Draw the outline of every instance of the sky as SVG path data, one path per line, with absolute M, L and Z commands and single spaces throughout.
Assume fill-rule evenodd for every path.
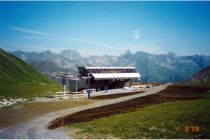
M 167 53 L 170 51 L 175 53 L 178 55 L 192 55 L 197 54 L 210 55 L 210 2 L 184 2 L 180 1 L 174 2 L 113 2 L 109 1 L 105 2 L 24 2 L 4 2 L 0 1 L 0 47 L 8 51 L 14 51 L 18 50 L 27 51 L 35 51 L 39 52 L 49 50 L 58 53 L 65 49 L 71 49 L 76 50 L 83 56 L 108 54 L 117 56 L 123 53 L 127 50 L 131 50 L 131 52 L 142 51 L 154 54 L 160 54 Z

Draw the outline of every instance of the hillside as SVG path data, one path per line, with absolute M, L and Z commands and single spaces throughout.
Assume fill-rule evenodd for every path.
M 16 57 L 8 53 L 1 49 L 0 50 L 0 74 L 1 72 L 0 79 L 0 98 L 3 97 L 23 97 L 27 98 L 48 94 L 53 91 L 59 90 L 59 86 L 55 83 L 51 81 L 32 68 L 23 61 Z
M 200 55 L 182 56 L 178 56 L 172 52 L 166 53 L 168 54 L 155 55 L 139 51 L 135 53 L 131 53 L 129 50 L 121 55 L 117 56 L 112 56 L 108 55 L 98 56 L 94 55 L 87 57 L 83 57 L 75 50 L 64 50 L 60 53 L 54 53 L 50 51 L 46 51 L 38 53 L 39 52 L 30 52 L 16 51 L 11 53 L 25 61 L 36 69 L 41 72 L 48 73 L 52 73 L 58 71 L 67 71 L 75 75 L 77 71 L 77 66 L 135 66 L 142 76 L 142 81 L 147 82 L 147 81 L 166 82 L 178 82 L 183 81 L 190 78 L 193 74 L 206 67 L 210 64 L 210 56 Z
M 196 73 L 192 76 L 191 81 L 196 81 L 203 82 L 210 81 L 210 66 L 207 67 Z
M 203 86 L 177 85 L 172 85 L 167 88 L 155 94 L 133 99 L 122 102 L 81 111 L 65 116 L 63 122 L 70 127 L 69 131 L 72 137 L 76 139 L 100 139 L 104 138 L 111 139 L 109 138 L 126 139 L 210 139 L 210 112 L 207 110 L 210 106 L 210 90 L 209 92 L 210 87 Z M 51 128 L 61 127 L 59 118 L 54 121 L 54 127 L 53 127 L 52 122 L 49 128 L 53 129 Z

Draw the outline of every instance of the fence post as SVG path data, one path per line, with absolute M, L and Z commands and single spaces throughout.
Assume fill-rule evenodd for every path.
M 65 126 L 64 125 L 64 116 L 62 114 L 61 121 L 61 127 Z

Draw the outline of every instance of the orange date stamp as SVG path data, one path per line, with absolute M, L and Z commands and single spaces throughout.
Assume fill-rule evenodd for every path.
M 183 131 L 188 134 L 188 133 L 192 132 L 193 133 L 197 133 L 201 132 L 204 128 L 200 127 L 199 125 L 193 124 L 188 124 L 190 125 L 186 125 L 181 127 L 175 127 L 175 129 L 177 132 L 182 131 Z

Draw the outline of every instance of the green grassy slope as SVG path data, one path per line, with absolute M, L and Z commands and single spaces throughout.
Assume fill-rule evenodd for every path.
M 134 112 L 132 112 L 116 115 L 109 117 L 99 119 L 89 122 L 81 123 L 70 125 L 70 131 L 75 128 L 80 128 L 82 132 L 77 132 L 83 134 L 77 138 L 105 138 L 110 135 L 119 138 L 126 138 L 130 139 L 137 138 L 210 138 L 210 113 L 207 108 L 210 108 L 210 93 L 202 99 L 187 101 L 169 102 L 142 108 Z
M 59 90 L 60 86 L 55 83 L 51 81 L 46 77 L 42 75 L 38 72 L 32 68 L 23 61 L 12 55 L 0 49 L 0 98 L 5 97 L 23 97 L 27 98 L 34 97 L 42 95 L 47 94 L 54 91 Z

